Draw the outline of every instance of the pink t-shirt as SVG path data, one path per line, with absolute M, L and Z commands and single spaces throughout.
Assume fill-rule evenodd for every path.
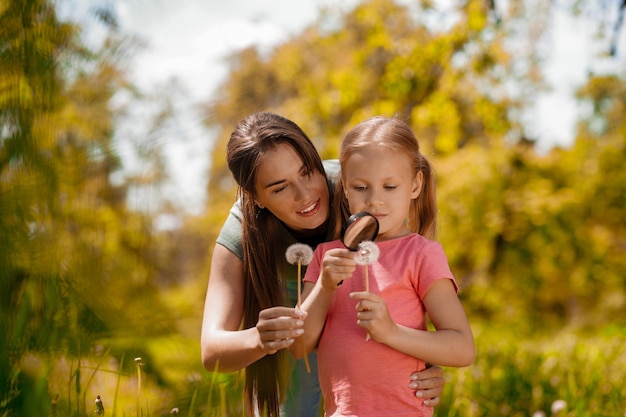
M 334 293 L 317 350 L 319 378 L 324 400 L 326 416 L 357 416 L 361 417 L 400 416 L 432 416 L 432 408 L 425 407 L 408 386 L 410 373 L 424 369 L 424 361 L 411 357 L 373 340 L 366 341 L 366 330 L 356 325 L 356 301 L 349 298 L 348 293 L 365 290 L 365 266 L 358 266 L 352 278 L 346 280 Z M 368 266 L 369 290 L 382 296 L 385 300 L 392 319 L 398 324 L 417 329 L 426 329 L 425 307 L 421 301 L 432 282 L 439 279 L 454 279 L 441 245 L 418 234 L 411 234 L 400 238 L 376 242 L 381 252 L 378 260 Z M 338 241 L 320 244 L 315 251 L 313 259 L 307 269 L 304 281 L 316 282 L 318 278 L 324 253 L 329 249 L 344 246 Z

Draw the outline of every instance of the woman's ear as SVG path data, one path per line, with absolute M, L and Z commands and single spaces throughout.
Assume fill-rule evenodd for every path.
M 424 180 L 424 176 L 422 171 L 417 172 L 417 173 L 414 178 L 412 187 L 411 191 L 411 195 L 412 199 L 414 199 L 418 198 L 421 193 Z

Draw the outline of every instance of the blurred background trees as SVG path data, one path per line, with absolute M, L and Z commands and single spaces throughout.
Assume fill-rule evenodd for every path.
M 311 136 L 324 158 L 335 158 L 343 134 L 359 121 L 376 114 L 399 115 L 409 122 L 438 173 L 439 236 L 462 288 L 461 296 L 476 332 L 479 357 L 475 366 L 450 376 L 440 415 L 528 415 L 557 398 L 578 399 L 578 415 L 594 415 L 589 396 L 615 414 L 626 393 L 618 384 L 624 374 L 603 367 L 622 359 L 626 328 L 626 146 L 626 72 L 591 75 L 576 95 L 584 108 L 572 146 L 540 152 L 522 116 L 543 88 L 541 38 L 549 28 L 547 16 L 553 1 L 456 1 L 443 13 L 430 0 L 399 4 L 389 0 L 366 0 L 344 14 L 327 11 L 310 27 L 268 52 L 249 47 L 230 56 L 230 73 L 219 91 L 203 105 L 207 128 L 217 132 L 209 178 L 207 207 L 199 216 L 182 213 L 170 206 L 146 203 L 167 178 L 158 134 L 173 116 L 170 90 L 150 97 L 131 84 L 126 74 L 129 56 L 141 45 L 118 29 L 114 13 L 105 6 L 93 8 L 94 19 L 107 30 L 102 50 L 89 50 L 81 41 L 79 24 L 59 20 L 54 3 L 46 0 L 0 1 L 0 5 L 0 337 L 0 416 L 46 415 L 56 394 L 67 415 L 87 415 L 96 393 L 115 405 L 111 413 L 132 413 L 119 405 L 134 393 L 135 357 L 143 357 L 149 385 L 142 408 L 150 401 L 150 415 L 164 415 L 173 405 L 187 409 L 189 415 L 226 415 L 240 406 L 238 378 L 203 372 L 199 355 L 199 328 L 211 248 L 236 194 L 225 160 L 225 145 L 235 124 L 250 111 L 269 110 L 293 119 Z M 150 125 L 134 137 L 118 127 L 136 108 L 153 108 Z M 622 29 L 598 17 L 598 32 L 608 39 L 606 55 L 615 54 L 615 33 Z M 559 388 L 554 375 L 587 385 L 589 391 Z M 178 227 L 166 229 L 155 227 L 165 213 L 183 219 Z M 120 154 L 129 148 L 141 170 L 127 169 Z M 571 13 L 588 13 L 585 2 L 572 2 Z M 623 15 L 626 2 L 602 3 Z M 602 347 L 607 356 L 581 350 L 581 345 Z M 569 375 L 568 361 L 581 372 Z M 598 373 L 594 384 L 588 383 L 589 373 Z
M 223 127 L 213 157 L 214 165 L 210 177 L 210 205 L 220 201 L 220 192 L 231 192 L 230 174 L 223 163 L 224 148 L 234 123 L 254 109 L 269 109 L 294 119 L 313 138 L 324 157 L 335 158 L 343 133 L 363 119 L 376 114 L 401 115 L 411 124 L 428 156 L 432 157 L 439 177 L 440 238 L 461 281 L 467 304 L 485 319 L 507 320 L 534 328 L 536 323 L 592 325 L 624 315 L 626 216 L 622 172 L 614 162 L 624 159 L 624 74 L 589 75 L 588 84 L 579 91 L 578 98 L 591 110 L 579 123 L 577 136 L 571 148 L 539 153 L 520 116 L 543 87 L 538 64 L 542 59 L 537 30 L 545 25 L 549 2 L 513 2 L 507 10 L 494 9 L 495 2 L 476 1 L 461 2 L 448 19 L 452 22 L 443 30 L 428 22 L 444 20 L 427 2 L 415 2 L 411 8 L 388 1 L 365 1 L 337 22 L 322 16 L 318 24 L 264 57 L 253 48 L 234 55 L 231 74 L 223 88 L 221 98 L 207 108 L 208 124 Z M 515 51 L 507 45 L 515 35 L 523 39 Z

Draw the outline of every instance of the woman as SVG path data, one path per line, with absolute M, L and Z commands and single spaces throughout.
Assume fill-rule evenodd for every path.
M 302 366 L 296 366 L 288 384 L 286 373 L 288 368 L 286 350 L 303 331 L 302 313 L 294 308 L 296 273 L 294 267 L 286 262 L 284 254 L 287 247 L 297 241 L 314 247 L 332 238 L 330 203 L 339 168 L 337 161 L 322 162 L 314 146 L 303 131 L 292 121 L 271 113 L 254 113 L 243 119 L 232 133 L 227 150 L 227 163 L 239 187 L 239 198 L 223 227 L 214 249 L 205 306 L 201 339 L 203 364 L 208 371 L 231 372 L 246 368 L 246 396 L 251 414 L 258 409 L 270 416 L 277 416 L 280 404 L 288 390 L 282 414 L 289 416 L 317 416 L 320 396 L 314 355 L 310 355 L 311 373 L 303 372 Z M 444 382 L 441 368 L 433 367 L 410 376 L 409 388 L 417 390 L 415 395 L 426 400 L 424 405 L 435 406 L 442 391 Z

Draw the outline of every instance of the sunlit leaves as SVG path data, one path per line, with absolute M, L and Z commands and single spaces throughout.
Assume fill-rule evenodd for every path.
M 112 140 L 116 115 L 108 106 L 115 92 L 128 87 L 122 66 L 124 42 L 109 42 L 98 55 L 89 53 L 82 44 L 74 25 L 57 20 L 54 8 L 48 1 L 4 2 L 0 17 L 0 63 L 0 205 L 0 281 L 3 302 L 0 320 L 0 380 L 2 396 L 0 411 L 29 415 L 20 405 L 19 395 L 30 395 L 28 402 L 49 405 L 48 390 L 30 391 L 29 383 L 45 384 L 45 378 L 35 381 L 20 380 L 20 356 L 31 352 L 45 359 L 63 355 L 79 358 L 89 354 L 96 343 L 115 334 L 117 338 L 163 334 L 172 330 L 171 319 L 163 309 L 150 310 L 160 303 L 155 299 L 154 272 L 151 268 L 151 219 L 144 214 L 131 211 L 126 205 L 124 185 L 112 185 L 111 176 L 121 165 Z
M 623 306 L 614 295 L 624 283 L 614 272 L 624 267 L 624 202 L 626 178 L 623 173 L 625 125 L 623 80 L 615 77 L 594 77 L 579 93 L 590 109 L 581 126 L 580 136 L 571 150 L 555 150 L 545 155 L 538 154 L 519 119 L 520 109 L 534 106 L 533 93 L 543 88 L 538 66 L 542 54 L 536 43 L 545 33 L 549 4 L 515 2 L 495 10 L 488 1 L 452 2 L 444 23 L 435 30 L 431 19 L 442 18 L 434 4 L 406 7 L 387 1 L 366 1 L 340 17 L 341 24 L 331 28 L 314 26 L 263 57 L 247 61 L 249 68 L 236 65 L 224 89 L 235 92 L 239 85 L 266 79 L 280 80 L 270 95 L 247 96 L 253 101 L 242 107 L 237 94 L 214 105 L 229 122 L 221 125 L 227 133 L 241 115 L 241 108 L 264 107 L 292 118 L 310 134 L 324 157 L 336 157 L 342 134 L 356 123 L 374 114 L 400 115 L 410 122 L 426 155 L 433 160 L 438 176 L 440 237 L 463 288 L 468 306 L 488 318 L 515 321 L 526 315 L 545 318 L 546 323 L 583 322 Z M 605 313 L 591 293 L 613 301 Z M 230 173 L 222 169 L 210 180 L 222 183 L 221 177 Z M 223 159 L 223 145 L 217 145 L 214 160 Z M 257 74 L 256 80 L 241 80 L 242 74 Z M 247 51 L 239 56 L 244 59 L 252 53 Z

